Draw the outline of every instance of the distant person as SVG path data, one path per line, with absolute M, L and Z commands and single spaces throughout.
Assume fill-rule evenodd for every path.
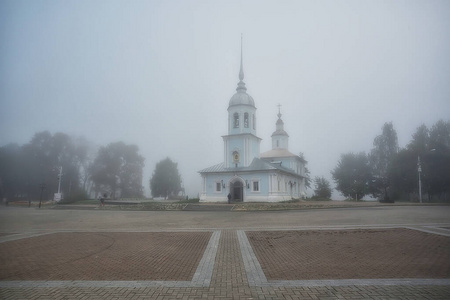
M 104 205 L 104 199 L 103 195 L 100 195 L 99 198 L 100 202 L 100 206 L 103 207 Z
M 228 200 L 228 204 L 230 204 L 231 200 L 231 194 L 230 192 L 227 196 Z

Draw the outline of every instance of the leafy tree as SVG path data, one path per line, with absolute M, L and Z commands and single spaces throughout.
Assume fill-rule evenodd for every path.
M 56 133 L 53 135 L 47 131 L 35 133 L 30 142 L 22 146 L 14 145 L 10 145 L 0 148 L 0 175 L 3 187 L 3 192 L 4 196 L 10 198 L 19 197 L 31 199 L 39 197 L 39 185 L 43 183 L 46 184 L 46 194 L 51 195 L 58 191 L 58 179 L 59 168 L 63 166 L 63 176 L 61 182 L 61 188 L 67 199 L 71 193 L 75 193 L 80 189 L 79 180 L 78 159 L 76 155 L 74 143 L 72 138 L 66 134 L 62 133 Z
M 421 156 L 423 167 L 423 179 L 425 191 L 430 197 L 434 196 L 438 196 L 440 201 L 450 201 L 450 121 L 446 121 L 440 120 L 431 128 L 430 133 L 429 147 L 428 151 Z
M 398 199 L 411 199 L 411 195 L 415 193 L 415 198 L 418 198 L 418 158 L 421 157 L 421 164 L 422 170 L 429 170 L 428 162 L 428 158 L 430 142 L 429 130 L 426 125 L 422 124 L 416 130 L 416 132 L 412 135 L 412 139 L 405 149 L 401 149 L 392 161 L 389 171 L 389 176 L 392 190 L 391 195 Z M 429 188 L 425 180 L 423 183 L 423 190 L 428 190 Z
M 398 153 L 394 158 L 391 163 L 389 170 L 389 175 L 391 187 L 391 194 L 393 198 L 400 199 L 409 199 L 411 193 L 415 192 L 418 188 L 417 154 L 413 151 L 409 149 L 401 149 Z
M 138 153 L 139 149 L 136 145 L 127 145 L 122 142 L 116 142 L 100 148 L 96 157 L 90 168 L 90 174 L 96 188 L 96 192 L 109 192 L 114 199 L 119 196 L 122 197 L 143 197 L 142 176 L 142 171 L 144 164 L 144 158 Z
M 151 193 L 153 197 L 167 197 L 172 196 L 178 194 L 181 190 L 181 177 L 178 171 L 177 163 L 173 162 L 169 157 L 157 163 L 151 179 L 150 180 L 150 185 Z
M 77 164 L 79 175 L 80 182 L 80 186 L 82 190 L 88 192 L 89 188 L 90 177 L 89 170 L 89 166 L 93 159 L 94 155 L 92 150 L 93 148 L 91 143 L 86 139 L 82 137 L 74 139 L 75 153 Z
M 26 183 L 23 180 L 26 173 L 26 169 L 23 164 L 24 163 L 22 150 L 20 146 L 16 144 L 10 144 L 0 148 L 0 201 L 4 198 L 12 198 L 21 195 L 25 194 Z
M 29 183 L 34 198 L 38 197 L 39 191 L 36 187 L 42 183 L 46 183 L 46 191 L 51 195 L 58 191 L 59 178 L 58 176 L 61 166 L 63 170 L 63 175 L 61 179 L 61 189 L 64 193 L 66 198 L 73 192 L 79 190 L 79 180 L 77 164 L 72 138 L 66 134 L 62 133 L 56 133 L 53 135 L 47 131 L 43 131 L 35 134 L 29 143 L 23 146 L 24 156 L 26 163 L 30 170 L 26 177 L 25 182 Z
M 358 154 L 350 153 L 342 154 L 340 160 L 335 168 L 331 173 L 336 184 L 336 190 L 340 191 L 344 196 L 357 200 L 362 198 L 369 193 L 369 184 L 371 180 L 371 173 L 366 154 L 362 152 Z
M 383 201 L 389 202 L 390 200 L 388 190 L 390 186 L 390 182 L 388 174 L 391 164 L 398 152 L 398 143 L 397 134 L 391 122 L 384 124 L 382 128 L 382 134 L 374 138 L 373 147 L 369 156 L 370 165 L 372 170 L 373 179 L 370 185 L 372 195 L 379 198 Z
M 418 199 L 418 159 L 420 156 L 421 165 L 422 193 L 429 202 L 433 197 L 437 196 L 440 201 L 450 201 L 450 122 L 446 122 L 439 120 L 430 130 L 424 125 L 418 127 L 406 149 L 401 150 L 393 160 L 389 171 L 389 175 L 391 186 L 391 194 L 399 198 L 410 198 L 414 194 Z
M 431 128 L 429 136 L 429 150 L 435 149 L 437 152 L 441 151 L 445 152 L 450 150 L 450 121 L 444 122 L 446 121 L 440 120 Z
M 330 182 L 322 176 L 323 177 L 320 177 L 316 176 L 314 180 L 315 186 L 315 188 L 314 193 L 315 193 L 314 197 L 327 199 L 331 198 L 332 188 L 331 190 Z
M 425 124 L 423 124 L 417 128 L 415 133 L 413 134 L 411 142 L 407 145 L 407 149 L 410 151 L 419 155 L 426 153 L 429 149 L 430 138 L 429 135 L 429 131 Z

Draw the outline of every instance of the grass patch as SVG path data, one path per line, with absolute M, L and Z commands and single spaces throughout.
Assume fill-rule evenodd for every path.
M 57 204 L 59 205 L 69 204 L 74 205 L 96 205 L 100 204 L 100 201 L 95 199 L 85 199 L 83 200 L 79 200 L 72 202 L 70 202 L 62 201 Z
M 199 198 L 194 198 L 186 200 L 181 200 L 176 203 L 187 203 L 185 204 L 194 203 L 199 203 Z
M 313 197 L 308 199 L 307 198 L 307 202 L 308 200 L 311 201 L 333 201 L 329 198 Z

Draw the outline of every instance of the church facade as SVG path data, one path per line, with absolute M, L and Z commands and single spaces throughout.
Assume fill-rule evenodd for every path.
M 235 93 L 230 99 L 228 109 L 228 134 L 223 136 L 224 148 L 224 157 L 223 162 L 200 171 L 202 179 L 202 190 L 200 194 L 200 202 L 227 202 L 229 197 L 232 202 L 276 202 L 306 197 L 305 176 L 305 160 L 299 156 L 289 152 L 288 147 L 289 136 L 285 130 L 280 111 L 278 113 L 278 119 L 276 123 L 276 129 L 272 135 L 272 149 L 260 154 L 260 145 L 261 139 L 257 135 L 256 129 L 257 127 L 256 108 L 254 99 L 247 93 L 247 89 L 243 81 L 244 77 L 242 58 L 242 50 L 239 77 L 239 82 Z

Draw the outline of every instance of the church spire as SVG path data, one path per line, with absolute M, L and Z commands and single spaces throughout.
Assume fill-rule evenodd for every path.
M 281 106 L 282 105 L 278 104 L 278 115 L 277 113 L 278 119 L 276 123 L 276 130 L 272 135 L 272 149 L 280 149 L 278 148 L 284 149 L 288 149 L 288 137 L 289 137 L 287 133 L 284 129 L 284 123 L 282 119 L 281 118 L 282 114 L 281 113 Z
M 239 79 L 242 81 L 244 79 L 243 64 L 243 38 L 241 33 L 241 59 L 240 66 Z
M 281 104 L 276 105 L 278 106 L 279 111 L 277 115 L 278 117 L 278 119 L 276 123 L 276 132 L 274 134 L 278 132 L 280 134 L 281 134 L 285 133 L 284 128 L 284 123 L 281 118 L 282 114 L 281 113 Z
M 241 33 L 241 58 L 239 76 L 239 80 L 238 87 L 235 89 L 239 92 L 246 92 L 247 88 L 246 89 L 245 84 L 243 81 L 244 77 L 243 64 L 243 38 Z

